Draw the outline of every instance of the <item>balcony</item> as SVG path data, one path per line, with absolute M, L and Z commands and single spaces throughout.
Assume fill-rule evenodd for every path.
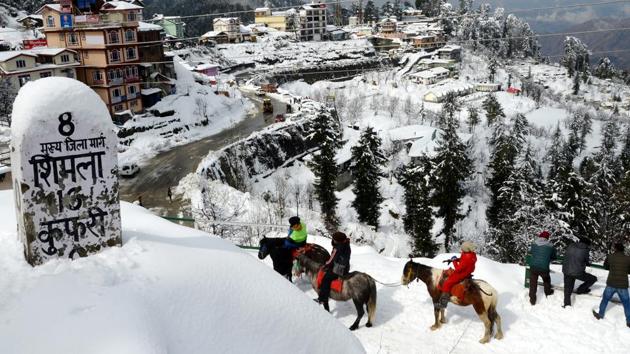
M 133 83 L 140 82 L 140 77 L 136 77 L 138 76 L 134 77 L 126 77 L 125 79 L 125 83 Z
M 121 95 L 123 96 L 113 96 L 111 99 L 111 104 L 115 104 L 123 102 L 127 100 L 127 96 L 125 95 Z
M 124 79 L 122 77 L 120 78 L 113 78 L 109 80 L 109 84 L 112 85 L 122 85 L 124 83 Z

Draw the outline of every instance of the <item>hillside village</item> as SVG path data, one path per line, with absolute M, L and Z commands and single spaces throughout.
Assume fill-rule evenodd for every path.
M 526 22 L 500 8 L 463 0 L 458 7 L 446 1 L 428 1 L 418 8 L 391 1 L 378 10 L 371 1 L 344 4 L 344 18 L 340 2 L 312 1 L 299 6 L 275 6 L 269 3 L 250 11 L 254 22 L 248 23 L 233 13 L 207 15 L 212 31 L 192 35 L 186 15 L 146 13 L 144 0 L 51 1 L 32 13 L 0 5 L 0 17 L 8 25 L 0 31 L 0 190 L 12 189 L 8 152 L 11 133 L 13 100 L 27 83 L 50 77 L 73 78 L 87 85 L 105 104 L 118 136 L 116 152 L 121 172 L 120 199 L 146 208 L 124 204 L 124 211 L 135 217 L 123 223 L 123 234 L 142 234 L 153 214 L 213 235 L 240 247 L 256 248 L 263 237 L 286 237 L 286 220 L 296 214 L 308 224 L 309 234 L 328 248 L 330 235 L 338 230 L 347 234 L 357 252 L 351 266 L 377 274 L 386 283 L 400 279 L 401 268 L 410 256 L 437 267 L 465 241 L 476 243 L 481 275 L 499 285 L 509 328 L 545 337 L 540 348 L 570 350 L 576 345 L 568 340 L 554 341 L 551 324 L 536 329 L 549 315 L 583 324 L 582 311 L 590 321 L 575 331 L 585 337 L 611 330 L 611 353 L 628 337 L 624 327 L 591 323 L 594 298 L 579 301 L 572 313 L 560 312 L 561 293 L 541 299 L 543 305 L 531 310 L 522 285 L 530 243 L 539 232 L 548 229 L 561 256 L 569 244 L 588 239 L 594 264 L 602 263 L 614 243 L 630 243 L 630 89 L 627 71 L 615 67 L 605 58 L 593 64 L 588 47 L 572 34 L 564 34 L 564 55 L 558 58 L 542 57 L 537 37 Z M 428 332 L 431 299 L 418 284 L 410 292 L 381 283 L 378 287 L 384 322 L 376 338 L 370 330 L 342 340 L 350 352 L 361 346 L 369 352 L 408 352 L 404 338 L 418 347 L 429 342 L 440 352 L 454 351 L 461 341 L 450 343 L 461 331 L 464 344 L 480 352 L 535 350 L 532 335 L 508 338 L 492 350 L 482 346 L 466 331 L 476 317 L 462 310 L 454 310 L 453 332 Z M 144 247 L 156 253 L 149 236 L 123 240 L 125 254 L 108 254 L 103 261 L 131 258 Z M 332 309 L 345 326 L 354 321 L 354 307 L 340 304 Z M 414 333 L 420 315 L 409 315 L 410 309 L 427 319 L 426 333 Z M 303 278 L 294 281 L 300 293 L 314 294 Z M 553 287 L 562 284 L 561 266 L 554 264 Z M 602 269 L 594 294 L 602 294 L 605 273 Z M 622 323 L 622 309 L 615 305 L 612 318 Z M 579 339 L 586 349 L 597 350 L 595 344 Z M 13 252 L 7 267 L 18 270 Z M 15 251 L 15 241 L 0 241 Z M 187 261 L 180 268 L 195 267 Z

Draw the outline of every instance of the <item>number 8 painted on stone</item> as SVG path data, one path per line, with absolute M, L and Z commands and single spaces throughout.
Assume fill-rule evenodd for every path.
M 69 111 L 65 113 L 61 114 L 58 119 L 59 120 L 61 124 L 59 126 L 58 130 L 60 134 L 67 137 L 71 136 L 74 132 L 75 131 L 75 127 L 73 123 L 72 122 L 72 115 Z

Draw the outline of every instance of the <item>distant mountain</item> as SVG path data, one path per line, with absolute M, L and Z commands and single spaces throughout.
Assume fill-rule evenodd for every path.
M 589 49 L 594 52 L 621 50 L 630 50 L 630 29 L 623 31 L 610 31 L 588 34 L 575 35 L 588 45 Z M 565 32 L 577 32 L 608 29 L 619 28 L 630 28 L 630 18 L 620 19 L 605 18 L 588 21 L 584 23 L 567 28 Z M 544 55 L 552 55 L 554 56 L 563 54 L 563 46 L 564 36 L 555 36 L 553 37 L 545 37 L 538 39 L 542 46 L 542 51 Z M 595 65 L 601 57 L 609 57 L 618 68 L 630 69 L 630 51 L 615 53 L 594 54 L 591 60 L 591 64 Z M 560 58 L 551 58 L 555 60 Z

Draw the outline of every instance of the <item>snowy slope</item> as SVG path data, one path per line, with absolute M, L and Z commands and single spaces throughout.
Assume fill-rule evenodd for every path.
M 447 310 L 448 323 L 435 332 L 429 328 L 433 323 L 433 305 L 423 282 L 413 282 L 407 287 L 386 287 L 378 283 L 378 300 L 375 326 L 370 329 L 362 328 L 354 332 L 364 345 L 368 353 L 545 353 L 627 353 L 627 346 L 630 341 L 630 329 L 626 327 L 622 306 L 617 303 L 610 303 L 604 320 L 598 321 L 591 315 L 591 308 L 598 306 L 601 294 L 605 285 L 606 271 L 591 270 L 599 279 L 593 289 L 593 296 L 585 295 L 573 296 L 573 308 L 561 308 L 563 301 L 562 289 L 547 299 L 539 287 L 537 305 L 532 307 L 523 284 L 524 268 L 517 265 L 498 263 L 483 257 L 478 257 L 475 277 L 489 282 L 500 293 L 498 311 L 503 318 L 504 340 L 494 340 L 485 345 L 478 343 L 485 328 L 471 307 L 460 307 L 450 304 Z M 409 260 L 380 256 L 372 247 L 352 245 L 351 269 L 366 272 L 381 282 L 391 283 L 400 281 L 404 264 Z M 331 304 L 332 315 L 346 325 L 351 325 L 357 315 L 352 303 L 337 303 Z M 433 259 L 417 258 L 414 260 L 440 269 L 445 266 L 441 261 L 456 254 L 442 254 Z M 552 281 L 553 286 L 562 286 L 561 266 L 553 266 Z M 316 295 L 305 279 L 299 279 L 297 284 L 309 297 Z M 316 242 L 330 249 L 330 240 L 316 237 Z
M 258 261 L 227 242 L 204 233 L 176 225 L 152 215 L 143 209 L 126 203 L 122 204 L 123 232 L 124 247 L 110 249 L 92 257 L 75 261 L 59 260 L 34 268 L 24 262 L 21 247 L 16 237 L 12 192 L 4 191 L 0 193 L 0 267 L 0 340 L 2 353 L 262 353 L 331 353 L 329 343 L 333 342 L 340 353 L 360 353 L 365 352 L 358 340 L 343 326 L 320 309 L 291 284 Z

